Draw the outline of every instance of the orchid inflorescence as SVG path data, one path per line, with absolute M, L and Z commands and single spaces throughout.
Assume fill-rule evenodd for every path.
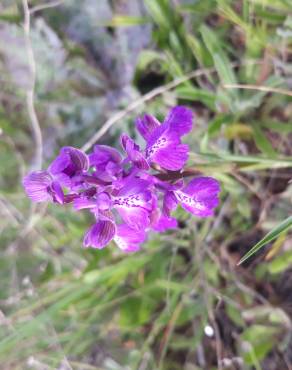
M 181 143 L 181 137 L 191 131 L 193 115 L 191 110 L 182 106 L 177 106 L 171 110 L 162 124 L 153 116 L 148 114 L 136 120 L 136 127 L 140 134 L 146 140 L 146 146 L 143 151 L 127 134 L 121 134 L 121 145 L 125 153 L 125 158 L 114 148 L 104 145 L 95 145 L 92 153 L 86 154 L 80 150 L 72 147 L 63 147 L 59 154 L 46 170 L 35 171 L 28 174 L 23 180 L 23 185 L 28 196 L 35 202 L 50 201 L 61 204 L 73 203 L 75 210 L 88 209 L 92 212 L 96 220 L 86 233 L 83 242 L 85 247 L 104 248 L 112 239 L 123 252 L 133 252 L 139 250 L 146 237 L 146 232 L 150 230 L 160 232 L 177 227 L 177 221 L 171 214 L 179 204 L 187 211 L 198 217 L 205 217 L 212 216 L 219 201 L 218 195 L 221 190 L 218 181 L 211 177 L 195 177 L 186 184 L 181 173 L 188 158 L 189 150 L 188 145 Z M 177 173 L 182 176 L 170 176 Z

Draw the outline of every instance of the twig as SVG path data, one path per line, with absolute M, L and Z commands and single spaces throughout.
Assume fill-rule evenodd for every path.
M 180 77 L 164 85 L 154 89 L 148 93 L 144 95 L 138 99 L 132 102 L 123 110 L 118 112 L 107 120 L 101 128 L 82 146 L 81 150 L 88 151 L 94 144 L 97 141 L 118 121 L 126 116 L 130 113 L 135 110 L 141 105 L 157 96 L 162 94 L 167 91 L 172 89 L 181 84 L 191 79 L 196 78 L 209 73 L 215 73 L 217 69 L 213 68 L 203 68 L 198 70 L 191 72 L 182 77 Z M 258 64 L 263 63 L 260 61 L 250 61 L 246 64 Z M 241 63 L 233 63 L 231 66 L 234 68 L 239 66 Z
M 28 88 L 26 94 L 26 99 L 27 107 L 35 140 L 36 147 L 35 152 L 35 165 L 37 169 L 40 169 L 42 165 L 42 158 L 43 148 L 42 135 L 39 122 L 37 116 L 35 108 L 34 99 L 35 90 L 36 74 L 36 65 L 34 57 L 32 45 L 30 37 L 30 13 L 28 4 L 27 0 L 22 0 L 24 15 L 24 35 L 29 66 L 31 74 L 31 84 Z
M 38 5 L 30 9 L 30 14 L 32 14 L 39 11 L 49 9 L 47 8 L 52 8 L 60 5 L 65 1 L 63 0 L 57 0 L 49 3 Z
M 234 84 L 226 84 L 222 86 L 228 89 L 241 89 L 256 90 L 260 91 L 276 93 L 285 95 L 290 96 L 292 96 L 292 91 L 285 90 L 285 89 L 269 87 L 267 86 L 248 85 Z

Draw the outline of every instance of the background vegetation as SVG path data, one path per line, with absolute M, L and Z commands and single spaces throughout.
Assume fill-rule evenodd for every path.
M 291 237 L 287 230 L 239 267 L 238 260 L 270 230 L 288 217 L 291 210 L 292 124 L 292 5 L 291 0 L 106 0 L 22 1 L 2 0 L 0 6 L 0 135 L 0 282 L 0 369 L 56 369 L 105 370 L 132 369 L 143 370 L 248 369 L 279 370 L 292 368 L 292 260 Z M 100 143 L 117 145 L 121 130 L 135 135 L 133 121 L 138 114 L 149 112 L 162 118 L 170 107 L 178 103 L 190 106 L 196 114 L 195 127 L 187 139 L 193 151 L 188 165 L 217 178 L 222 184 L 221 204 L 214 219 L 199 220 L 179 210 L 180 229 L 166 233 L 150 235 L 141 252 L 125 256 L 113 244 L 101 251 L 82 249 L 82 237 L 91 220 L 89 215 L 54 205 L 34 207 L 25 196 L 21 184 L 22 176 L 42 159 L 45 167 L 64 144 L 88 148 L 93 134 Z M 251 85 L 250 89 L 230 88 L 238 84 Z

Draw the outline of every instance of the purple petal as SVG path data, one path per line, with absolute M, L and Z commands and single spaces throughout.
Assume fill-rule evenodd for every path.
M 99 210 L 98 215 L 100 220 L 107 221 L 115 222 L 114 221 L 114 217 L 111 211 L 109 210 Z
M 88 157 L 85 153 L 78 149 L 71 147 L 67 146 L 69 147 L 63 147 L 61 151 L 62 154 L 68 154 L 70 157 L 71 161 L 75 167 L 75 170 L 78 171 L 87 171 L 89 167 L 89 161 Z
M 164 124 L 168 125 L 170 130 L 175 132 L 180 136 L 184 135 L 191 131 L 192 127 L 192 124 L 193 114 L 191 110 L 183 106 L 177 106 L 172 109 L 171 110 L 167 116 L 163 124 Z
M 62 173 L 70 164 L 71 162 L 70 157 L 68 153 L 63 153 L 61 152 L 53 161 L 49 167 L 48 169 L 50 173 L 54 175 Z
M 122 170 L 121 165 L 122 158 L 119 152 L 115 149 L 105 145 L 95 145 L 93 153 L 89 154 L 90 167 L 92 165 L 95 169 L 94 175 L 100 179 L 106 181 L 111 181 L 117 177 Z
M 144 170 L 148 170 L 149 166 L 144 156 L 140 150 L 139 146 L 129 137 L 125 134 L 121 134 L 121 143 L 129 158 L 138 168 Z
M 220 185 L 217 180 L 210 177 L 200 177 L 194 179 L 182 190 L 175 191 L 176 198 L 180 201 L 183 208 L 195 215 L 202 217 L 206 217 L 213 216 L 214 212 L 214 208 L 218 206 L 219 202 L 219 198 L 218 195 L 220 191 Z
M 219 182 L 215 179 L 211 177 L 197 177 L 189 182 L 189 184 L 184 188 L 184 192 L 194 195 L 202 200 L 207 199 L 211 196 L 216 195 L 220 192 L 220 186 Z
M 136 119 L 136 127 L 138 131 L 145 140 L 148 141 L 153 132 L 160 126 L 160 123 L 154 116 L 145 114 L 144 117 Z
M 78 210 L 85 209 L 90 209 L 95 208 L 97 207 L 96 200 L 94 199 L 90 199 L 86 197 L 81 197 L 81 196 L 75 199 L 74 198 L 73 205 L 74 209 Z
M 163 212 L 166 216 L 170 216 L 170 212 L 174 210 L 177 206 L 178 202 L 173 192 L 167 192 L 165 195 L 163 203 Z
M 133 195 L 145 192 L 149 187 L 151 185 L 150 181 L 133 177 L 135 178 L 130 178 L 123 181 L 123 185 L 117 195 L 121 197 L 122 196 L 126 196 Z
M 98 221 L 97 223 L 92 226 L 91 227 L 87 232 L 85 235 L 83 243 L 85 247 L 91 247 L 101 249 L 105 247 L 113 238 L 115 234 L 116 230 L 116 228 L 114 224 L 110 221 Z
M 104 192 L 97 194 L 97 207 L 101 210 L 107 210 L 111 207 L 112 203 L 111 199 L 109 194 L 105 192 Z
M 61 173 L 61 172 L 53 175 L 55 180 L 63 186 L 67 188 L 71 189 L 73 184 L 72 181 L 72 180 L 69 176 L 64 173 Z
M 89 154 L 89 157 L 90 165 L 99 167 L 102 166 L 104 167 L 109 163 L 107 162 L 120 163 L 122 159 L 120 153 L 115 149 L 111 147 L 104 145 L 95 145 L 94 148 L 93 153 Z
M 139 250 L 140 249 L 140 245 L 145 239 L 145 231 L 141 230 L 138 232 L 127 225 L 123 224 L 117 226 L 117 231 L 114 240 L 119 248 L 125 252 L 135 252 Z
M 62 173 L 70 177 L 74 176 L 76 173 L 88 170 L 89 166 L 89 160 L 86 154 L 80 150 L 72 147 L 63 147 L 60 153 L 57 157 L 51 164 L 49 167 L 49 172 L 55 175 Z
M 51 185 L 51 189 L 53 197 L 53 200 L 58 203 L 63 204 L 64 202 L 64 194 L 61 186 L 58 181 L 53 181 Z
M 189 149 L 188 145 L 184 144 L 170 144 L 166 147 L 162 147 L 155 149 L 151 156 L 151 161 L 158 164 L 165 169 L 175 171 L 181 170 L 184 166 L 188 159 L 189 153 Z
M 161 232 L 163 232 L 169 229 L 172 229 L 177 228 L 177 221 L 175 218 L 164 216 L 166 215 L 161 214 L 161 215 L 157 222 L 152 226 L 154 230 Z
M 49 200 L 53 199 L 52 198 L 49 192 L 50 185 L 52 184 L 52 178 L 48 172 L 49 171 L 34 171 L 36 172 L 32 172 L 26 176 L 24 178 L 22 182 L 23 185 L 26 193 L 34 202 L 43 202 Z
M 115 205 L 115 207 L 122 218 L 129 226 L 137 230 L 140 230 L 146 228 L 149 224 L 150 223 L 149 216 L 149 211 L 141 207 L 137 206 L 133 206 L 124 204 L 125 205 L 119 206 L 121 205 Z

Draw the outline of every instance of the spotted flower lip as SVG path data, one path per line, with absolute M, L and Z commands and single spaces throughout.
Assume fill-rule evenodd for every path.
M 178 223 L 173 214 L 178 205 L 188 212 L 198 217 L 209 217 L 214 215 L 215 208 L 219 205 L 220 184 L 213 177 L 196 177 L 185 183 L 182 172 L 188 157 L 189 147 L 181 141 L 182 137 L 191 131 L 193 122 L 193 114 L 190 109 L 182 106 L 172 108 L 162 123 L 152 115 L 146 114 L 136 120 L 136 128 L 145 141 L 145 147 L 140 146 L 130 137 L 126 134 L 122 134 L 120 140 L 121 147 L 124 152 L 124 156 L 116 149 L 106 145 L 95 145 L 92 152 L 87 155 L 80 150 L 69 146 L 62 148 L 47 170 L 35 171 L 24 177 L 22 184 L 27 195 L 33 202 L 42 202 L 49 201 L 62 205 L 72 203 L 76 211 L 88 210 L 95 220 L 85 234 L 83 244 L 85 248 L 102 249 L 113 241 L 122 252 L 130 253 L 139 251 L 149 231 L 160 232 L 177 229 Z
M 199 177 L 190 181 L 188 185 L 181 190 L 174 191 L 174 194 L 177 200 L 185 210 L 197 216 L 202 217 L 208 217 L 214 215 L 214 209 L 219 205 L 219 199 L 218 195 L 220 191 L 220 186 L 218 181 L 210 177 Z

